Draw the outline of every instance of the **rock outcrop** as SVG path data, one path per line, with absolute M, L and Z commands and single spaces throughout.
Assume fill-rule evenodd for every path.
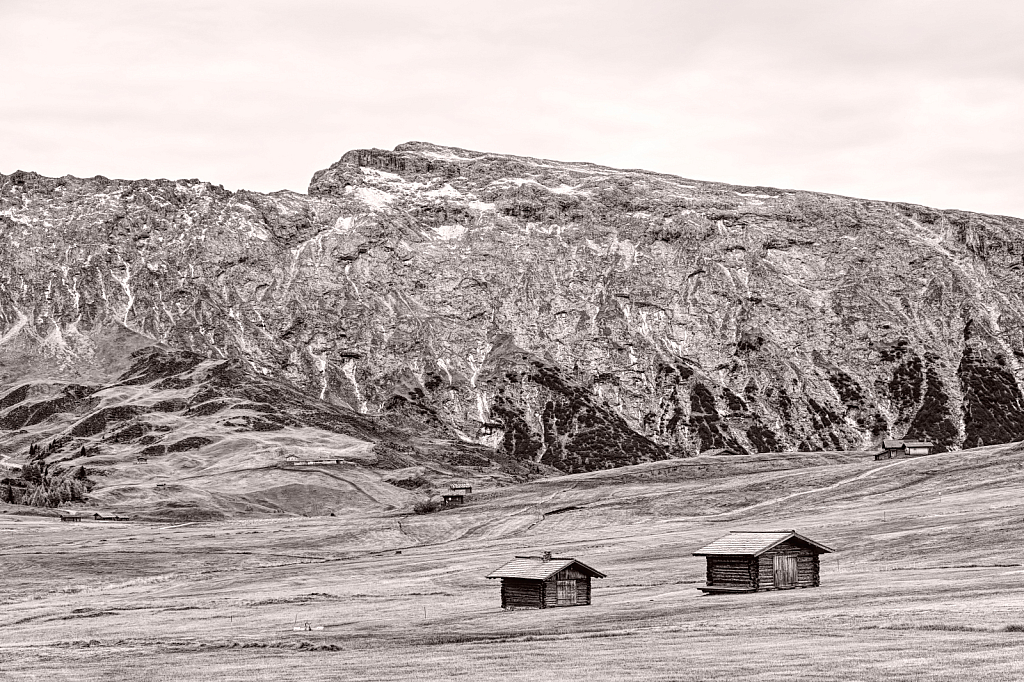
M 380 418 L 397 428 L 493 447 L 494 456 L 581 472 L 722 448 L 750 452 L 864 449 L 888 436 L 928 438 L 945 450 L 1024 439 L 1024 220 L 805 192 L 704 182 L 649 172 L 482 153 L 412 142 L 393 150 L 354 150 L 314 176 L 308 194 L 232 192 L 206 182 L 49 178 L 23 172 L 0 177 L 0 377 L 4 428 L 17 429 L 18 386 L 45 378 L 85 386 L 53 400 L 88 401 L 89 384 L 110 381 L 131 367 L 130 352 L 156 344 L 236 365 L 355 415 Z

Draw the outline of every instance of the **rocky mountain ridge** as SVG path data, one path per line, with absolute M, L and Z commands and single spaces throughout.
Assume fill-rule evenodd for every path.
M 50 178 L 22 172 L 0 177 L 0 414 L 13 434 L 18 391 L 30 381 L 109 382 L 132 366 L 131 352 L 156 345 L 240 364 L 248 372 L 292 387 L 336 410 L 383 420 L 399 429 L 491 448 L 496 457 L 577 472 L 729 448 L 741 452 L 866 449 L 888 436 L 928 438 L 945 450 L 1024 439 L 1024 220 L 765 187 L 740 187 L 649 172 L 484 153 L 410 142 L 393 150 L 355 150 L 313 176 L 308 194 L 231 192 L 205 182 Z

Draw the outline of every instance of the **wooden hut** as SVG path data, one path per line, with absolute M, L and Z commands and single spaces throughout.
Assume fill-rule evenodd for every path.
M 875 460 L 890 459 L 897 457 L 903 452 L 903 441 L 896 439 L 888 439 L 883 440 L 882 451 L 875 455 Z
M 545 552 L 540 556 L 517 556 L 487 576 L 488 579 L 501 579 L 501 607 L 506 610 L 523 609 L 538 609 L 558 607 L 591 605 L 591 578 L 605 578 L 606 575 L 573 558 L 552 557 L 550 552 Z
M 62 511 L 60 518 L 61 522 L 79 522 L 82 520 L 82 516 L 78 512 L 74 511 Z
M 881 452 L 875 455 L 875 460 L 891 459 L 896 458 L 930 455 L 934 447 L 931 442 L 923 441 L 915 441 L 900 439 L 888 439 L 883 441 Z
M 447 493 L 442 495 L 442 505 L 445 507 L 462 506 L 465 502 L 465 496 L 461 494 Z
M 775 531 L 734 531 L 695 552 L 693 556 L 705 556 L 707 560 L 707 585 L 699 588 L 707 593 L 723 593 L 752 592 L 803 587 L 819 587 L 819 554 L 835 551 L 791 530 Z
M 908 441 L 903 442 L 905 456 L 910 457 L 922 456 L 931 454 L 934 446 L 931 442 L 923 441 Z
M 732 448 L 725 447 L 721 448 L 716 448 L 703 451 L 699 453 L 702 456 L 740 456 L 742 453 Z
M 93 514 L 93 519 L 97 521 L 127 521 L 130 519 L 125 516 L 121 516 L 115 513 L 105 513 L 97 512 Z
M 472 493 L 472 487 L 470 483 L 466 482 L 455 482 L 457 483 L 452 483 L 449 487 L 452 493 L 457 494 L 468 495 Z

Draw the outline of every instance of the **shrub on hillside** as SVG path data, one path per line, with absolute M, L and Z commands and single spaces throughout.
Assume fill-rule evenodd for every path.
M 428 499 L 427 500 L 423 500 L 416 503 L 413 508 L 414 512 L 418 514 L 426 514 L 438 511 L 441 507 L 440 502 Z

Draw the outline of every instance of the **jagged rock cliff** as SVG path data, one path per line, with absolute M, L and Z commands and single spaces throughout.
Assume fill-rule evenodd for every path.
M 928 438 L 948 449 L 1024 439 L 1024 220 L 762 187 L 739 187 L 647 172 L 482 153 L 413 142 L 391 150 L 357 150 L 314 176 L 308 194 L 232 192 L 206 182 L 49 178 L 23 172 L 0 177 L 0 367 L 1 398 L 29 380 L 106 381 L 129 368 L 128 352 L 156 343 L 218 359 L 237 359 L 249 372 L 293 385 L 314 398 L 437 436 L 487 444 L 499 454 L 577 472 L 727 447 L 742 451 L 862 449 L 889 435 Z M 7 396 L 1 415 L 18 406 Z

